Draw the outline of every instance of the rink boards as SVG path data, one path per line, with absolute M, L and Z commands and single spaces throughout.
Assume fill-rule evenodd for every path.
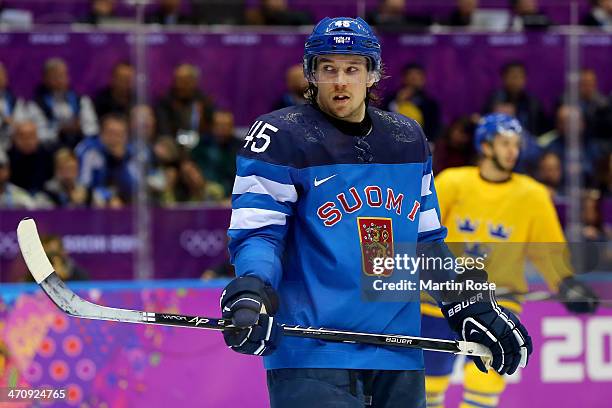
M 79 406 L 125 408 L 130 407 L 218 407 L 223 406 L 266 407 L 265 373 L 259 358 L 238 355 L 227 350 L 219 333 L 167 327 L 157 327 L 73 319 L 62 314 L 34 284 L 1 284 L 0 289 L 0 335 L 10 356 L 0 377 L 0 387 L 48 388 L 67 389 L 67 400 L 51 406 Z M 552 302 L 533 302 L 526 304 L 522 317 L 534 340 L 535 350 L 528 368 L 509 379 L 509 385 L 502 399 L 501 407 L 539 406 L 574 407 L 577 400 L 592 408 L 603 407 L 612 399 L 612 325 L 612 309 L 603 308 L 595 315 L 583 317 L 568 314 L 562 306 Z M 145 283 L 123 282 L 99 282 L 70 284 L 81 296 L 105 305 L 187 314 L 218 315 L 218 298 L 223 281 L 208 282 L 179 280 Z M 460 388 L 455 383 L 449 393 L 450 407 L 454 406 L 460 395 Z M 452 382 L 460 381 L 459 363 Z

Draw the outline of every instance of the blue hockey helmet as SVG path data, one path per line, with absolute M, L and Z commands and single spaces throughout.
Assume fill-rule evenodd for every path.
M 305 43 L 303 62 L 304 75 L 309 81 L 313 82 L 314 61 L 317 56 L 325 54 L 335 54 L 358 55 L 366 57 L 369 62 L 369 71 L 376 75 L 375 81 L 380 80 L 381 58 L 381 47 L 378 39 L 369 25 L 361 18 L 338 17 L 334 18 L 324 17 L 315 27 Z
M 512 116 L 500 113 L 492 113 L 481 118 L 476 128 L 474 141 L 476 150 L 481 154 L 481 144 L 484 142 L 491 142 L 498 134 L 505 135 L 515 135 L 522 136 L 522 128 L 518 120 Z

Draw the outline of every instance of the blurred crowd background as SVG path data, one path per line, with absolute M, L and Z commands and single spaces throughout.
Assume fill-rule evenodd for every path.
M 122 25 L 133 23 L 168 25 L 209 25 L 288 26 L 311 25 L 326 15 L 351 15 L 363 17 L 371 24 L 386 30 L 393 29 L 429 29 L 435 26 L 466 27 L 500 31 L 505 30 L 544 29 L 557 25 L 578 24 L 588 26 L 611 27 L 611 6 L 609 0 L 417 0 L 248 0 L 58 0 L 54 1 L 32 0 L 1 0 L 0 5 L 2 23 L 14 26 L 27 27 L 38 24 L 61 24 Z M 145 6 L 142 16 L 134 9 L 138 6 Z M 571 12 L 573 2 L 576 6 L 576 13 Z
M 71 79 L 77 67 L 61 55 L 46 57 L 34 67 L 14 64 L 0 51 L 0 209 L 121 208 L 140 205 L 164 207 L 210 205 L 229 206 L 235 170 L 235 157 L 248 124 L 240 107 L 217 103 L 223 96 L 204 87 L 220 78 L 209 77 L 208 66 L 173 59 L 172 44 L 165 44 L 173 67 L 167 88 L 157 97 L 147 91 L 153 86 L 141 72 L 144 42 L 134 41 L 129 56 L 114 63 L 103 87 L 83 93 L 87 87 Z M 45 32 L 147 34 L 159 32 L 250 33 L 291 32 L 306 35 L 314 22 L 326 15 L 360 15 L 384 35 L 401 37 L 409 32 L 412 41 L 420 35 L 490 33 L 509 34 L 550 31 L 571 39 L 572 35 L 602 34 L 606 44 L 598 52 L 612 54 L 612 0 L 573 1 L 533 0 L 436 0 L 432 1 L 378 0 L 295 1 L 287 0 L 108 0 L 12 1 L 0 0 L 0 26 L 2 33 Z M 609 236 L 604 214 L 612 183 L 612 68 L 573 61 L 569 50 L 563 88 L 546 90 L 547 101 L 533 91 L 533 70 L 514 51 L 493 75 L 494 88 L 474 82 L 469 87 L 485 103 L 475 109 L 466 105 L 461 114 L 443 115 L 445 105 L 453 103 L 432 90 L 427 59 L 386 53 L 383 47 L 383 61 L 403 64 L 388 84 L 378 88 L 379 107 L 411 116 L 422 125 L 434 151 L 434 171 L 477 163 L 472 131 L 480 116 L 490 112 L 504 112 L 517 116 L 525 130 L 524 146 L 517 171 L 529 174 L 547 186 L 557 203 L 564 203 L 569 196 L 579 197 L 578 210 L 582 225 L 580 236 L 585 240 L 606 241 Z M 306 84 L 298 55 L 293 64 L 284 65 L 286 90 L 266 99 L 276 100 L 259 113 L 303 103 Z M 233 80 L 247 86 L 241 97 L 247 101 L 260 98 L 247 88 L 273 61 L 262 60 L 260 65 Z M 16 78 L 32 90 L 19 93 L 12 85 Z M 576 146 L 580 151 L 577 173 L 572 166 Z M 479 65 L 464 60 L 468 70 L 479 70 Z M 448 82 L 464 82 L 463 78 L 450 76 Z M 157 67 L 149 65 L 147 69 L 150 75 Z M 226 57 L 220 51 L 219 62 Z
M 217 297 L 191 281 L 174 286 L 166 279 L 227 278 L 233 275 L 226 248 L 235 160 L 249 126 L 261 113 L 306 102 L 302 93 L 307 86 L 301 68 L 302 45 L 313 24 L 326 16 L 361 16 L 374 26 L 382 41 L 386 76 L 377 88 L 378 106 L 413 118 L 421 124 L 433 150 L 435 174 L 450 167 L 476 164 L 478 159 L 473 142 L 474 127 L 482 115 L 495 111 L 515 115 L 524 126 L 524 143 L 517 169 L 547 185 L 570 240 L 596 249 L 583 256 L 610 272 L 612 213 L 612 0 L 0 0 L 0 283 L 0 384 L 40 386 L 69 384 L 69 397 L 76 405 L 83 397 L 90 406 L 136 406 L 132 401 L 153 406 L 173 404 L 182 388 L 194 382 L 210 385 L 184 391 L 186 399 L 214 401 L 214 396 L 249 398 L 239 403 L 227 402 L 226 406 L 244 406 L 265 398 L 265 384 L 244 383 L 249 392 L 235 393 L 221 385 L 235 382 L 233 370 L 205 371 L 201 366 L 226 366 L 233 356 L 212 335 L 209 346 L 202 338 L 146 329 L 145 334 L 116 326 L 113 332 L 50 316 L 54 306 L 20 293 L 34 286 L 4 283 L 32 280 L 19 253 L 15 230 L 21 217 L 34 217 L 43 236 L 43 245 L 56 271 L 63 280 L 142 280 L 81 287 L 94 302 L 184 313 L 217 313 Z M 523 386 L 530 384 L 536 392 L 514 392 L 522 402 L 570 394 L 592 399 L 601 394 L 603 376 L 592 377 L 591 388 L 571 388 L 571 383 L 557 383 L 558 388 L 543 388 L 540 376 L 524 373 Z M 555 342 L 572 342 L 572 373 L 582 352 L 582 325 L 572 316 L 565 341 L 562 331 L 552 333 Z M 72 352 L 62 357 L 60 344 L 81 345 L 90 365 L 78 365 Z M 590 353 L 584 370 L 611 373 L 602 346 L 600 367 Z M 141 385 L 158 375 L 163 388 L 179 390 L 164 397 Z M 547 308 L 524 313 L 531 327 L 539 327 Z M 583 338 L 604 343 L 605 329 Z M 215 281 L 196 283 L 214 288 L 225 286 Z M 124 366 L 132 364 L 129 390 Z M 584 329 L 609 327 L 600 320 Z M 165 280 L 153 290 L 151 278 Z M 550 371 L 563 371 L 558 360 Z M 42 340 L 50 324 L 52 335 Z

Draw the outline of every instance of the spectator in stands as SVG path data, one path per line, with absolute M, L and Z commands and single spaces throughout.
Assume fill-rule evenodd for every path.
M 537 0 L 510 0 L 510 4 L 513 14 L 510 24 L 510 28 L 513 30 L 518 31 L 534 29 L 545 29 L 552 25 L 552 22 L 548 16 L 540 11 Z
M 590 69 L 584 69 L 580 71 L 579 84 L 579 103 L 585 123 L 585 137 L 593 139 L 609 139 L 610 134 L 612 134 L 612 107 L 609 100 L 598 90 L 598 79 L 594 70 Z M 564 95 L 564 103 L 570 103 L 569 94 Z
M 563 104 L 558 107 L 556 114 L 555 128 L 541 135 L 538 140 L 539 145 L 548 151 L 552 151 L 560 157 L 562 161 L 565 157 L 565 138 L 570 129 L 570 120 L 579 120 L 578 129 L 581 134 L 584 132 L 584 121 L 581 112 L 575 108 L 567 104 Z
M 136 178 L 134 162 L 135 158 L 135 153 L 132 146 L 128 141 L 128 126 L 127 119 L 123 116 L 115 114 L 109 114 L 102 119 L 101 131 L 99 136 L 86 139 L 78 145 L 75 151 L 78 158 L 80 171 L 79 178 L 80 183 L 86 187 L 92 189 L 94 205 L 99 206 L 106 206 L 117 207 L 130 202 L 136 186 Z
M 153 146 L 154 160 L 156 165 L 164 167 L 173 167 L 178 168 L 180 161 L 182 152 L 174 139 L 166 136 L 161 136 L 155 141 Z
M 551 151 L 547 151 L 541 156 L 538 162 L 535 178 L 547 187 L 553 197 L 560 195 L 563 189 L 563 171 L 560 157 L 555 153 Z
M 51 151 L 41 143 L 37 133 L 37 129 L 36 125 L 32 120 L 14 123 L 14 131 L 12 137 L 12 147 L 8 150 L 8 154 L 11 164 L 11 182 L 27 191 L 31 194 L 36 194 L 42 190 L 46 181 L 50 179 L 53 175 L 53 155 Z
M 129 113 L 130 127 L 130 140 L 134 141 L 136 137 L 143 137 L 148 146 L 152 146 L 158 136 L 157 131 L 157 121 L 153 109 L 150 105 L 142 104 L 140 105 L 133 106 Z
M 367 21 L 371 24 L 376 26 L 380 29 L 390 30 L 413 29 L 425 29 L 434 23 L 430 16 L 424 16 L 410 15 L 406 13 L 406 0 L 380 0 L 378 8 L 367 16 Z
M 477 155 L 474 146 L 473 139 L 473 135 L 475 128 L 474 123 L 469 117 L 463 117 L 453 121 L 443 135 L 435 142 L 433 158 L 434 158 L 433 169 L 435 174 L 449 167 L 458 167 L 471 165 L 475 164 Z
M 295 64 L 288 68 L 286 72 L 286 83 L 287 91 L 284 93 L 276 107 L 276 109 L 281 109 L 286 107 L 300 105 L 306 103 L 304 93 L 308 87 L 308 83 L 304 77 L 302 64 Z
M 455 9 L 452 12 L 446 24 L 446 25 L 450 26 L 454 26 L 465 27 L 471 25 L 475 13 L 478 8 L 478 0 L 457 0 Z
M 596 164 L 596 171 L 594 179 L 592 181 L 591 186 L 600 191 L 604 197 L 610 197 L 612 193 L 612 152 L 606 152 L 606 154 L 601 157 Z
M 11 91 L 9 87 L 9 81 L 8 74 L 3 64 L 0 61 L 0 150 L 8 148 L 10 141 L 10 134 L 12 131 L 12 125 L 14 121 L 25 120 L 27 115 L 25 102 L 20 98 L 16 97 Z
M 53 269 L 63 281 L 84 281 L 89 280 L 89 273 L 77 265 L 67 253 L 63 245 L 62 239 L 58 236 L 54 235 L 48 235 L 41 238 L 43 248 L 53 267 Z M 29 282 L 33 279 L 31 274 L 27 273 L 26 278 Z
M 113 67 L 110 83 L 98 93 L 94 99 L 95 109 L 98 117 L 102 117 L 110 113 L 118 113 L 126 116 L 129 115 L 130 110 L 134 103 L 134 85 L 135 71 L 132 65 L 126 62 L 121 62 Z
M 551 151 L 558 155 L 563 163 L 566 163 L 567 138 L 571 129 L 572 121 L 577 121 L 577 127 L 582 144 L 581 155 L 581 162 L 583 173 L 589 180 L 593 175 L 594 165 L 602 155 L 601 151 L 597 149 L 597 145 L 592 143 L 584 138 L 584 121 L 580 109 L 569 105 L 561 105 L 558 109 L 556 115 L 556 128 L 540 136 L 537 143 L 546 151 Z M 565 172 L 568 166 L 565 166 Z
M 582 203 L 582 237 L 587 242 L 609 242 L 609 231 L 607 231 L 604 225 L 601 208 L 602 206 L 601 193 L 597 190 L 586 190 L 583 196 Z
M 181 153 L 178 144 L 174 139 L 167 136 L 161 136 L 154 142 L 153 149 L 153 157 L 154 166 L 147 178 L 148 187 L 152 194 L 154 202 L 163 206 L 173 205 L 178 201 L 176 197 L 178 182 L 178 169 L 181 157 Z
M 157 108 L 158 128 L 159 134 L 179 138 L 181 134 L 193 134 L 198 135 L 206 132 L 209 128 L 214 108 L 212 100 L 199 89 L 200 73 L 198 68 L 190 64 L 181 64 L 175 69 L 172 87 L 167 96 L 160 101 Z
M 526 91 L 527 75 L 525 67 L 522 62 L 514 61 L 504 65 L 501 70 L 502 82 L 502 88 L 495 91 L 490 95 L 484 108 L 483 113 L 488 113 L 492 112 L 495 105 L 499 103 L 510 103 L 514 105 L 517 118 L 525 129 L 534 135 L 538 135 L 548 130 L 547 120 L 541 104 L 536 97 Z
M 421 125 L 426 135 L 430 141 L 434 141 L 440 133 L 442 125 L 440 111 L 438 102 L 427 93 L 425 89 L 426 85 L 426 73 L 424 67 L 418 63 L 409 63 L 404 68 L 402 74 L 402 86 L 395 94 L 387 104 L 389 110 L 401 113 L 418 121 Z
M 61 148 L 54 154 L 54 177 L 45 183 L 44 191 L 56 207 L 82 207 L 91 205 L 91 191 L 79 182 L 78 178 L 79 174 L 79 164 L 76 156 L 73 151 L 67 148 Z
M 27 191 L 13 184 L 9 181 L 11 176 L 10 163 L 7 154 L 0 148 L 0 208 L 6 208 L 13 209 L 17 208 L 34 209 L 36 206 L 36 202 L 29 194 Z
M 150 105 L 143 104 L 136 105 L 131 109 L 129 117 L 130 127 L 130 134 L 129 139 L 136 149 L 140 148 L 144 148 L 148 157 L 149 167 L 147 171 L 147 183 L 152 193 L 156 194 L 163 190 L 165 185 L 165 178 L 163 169 L 156 157 L 156 152 L 158 136 L 156 131 L 157 127 L 157 123 L 153 109 Z M 163 139 L 169 139 L 175 146 L 176 144 L 173 138 L 166 137 Z M 144 143 L 140 146 L 138 143 L 140 139 Z M 176 146 L 177 151 L 178 153 L 178 146 Z
M 200 24 L 213 24 L 236 25 L 240 25 L 244 24 L 245 12 L 244 14 L 246 0 L 191 0 L 191 9 L 196 21 Z
M 235 165 L 237 153 L 242 146 L 243 141 L 235 137 L 234 121 L 234 117 L 232 113 L 228 111 L 216 111 L 213 116 L 213 122 L 210 134 L 200 140 L 200 142 L 193 150 L 191 154 L 192 157 L 208 180 L 218 183 L 223 186 L 226 196 L 230 196 L 236 173 L 236 169 Z
M 305 25 L 313 24 L 311 16 L 306 12 L 290 10 L 287 3 L 287 0 L 260 0 L 260 6 L 254 9 L 247 10 L 245 20 L 248 25 L 282 25 L 286 26 Z
M 207 180 L 203 175 L 196 163 L 189 159 L 184 159 L 180 162 L 178 175 L 179 181 L 176 197 L 179 202 L 188 203 L 217 203 L 221 202 L 225 199 L 223 187 L 217 183 Z
M 31 30 L 33 19 L 33 13 L 25 9 L 28 7 L 23 4 L 25 2 L 9 2 L 13 4 L 6 5 L 0 0 L 0 25 L 3 29 L 7 27 L 25 30 Z
M 193 22 L 191 18 L 181 12 L 181 0 L 159 0 L 157 9 L 153 14 L 146 16 L 145 22 L 149 24 L 173 25 L 186 24 L 192 24 Z
M 37 124 L 41 141 L 45 143 L 57 143 L 62 146 L 73 147 L 85 136 L 92 136 L 98 133 L 98 123 L 93 104 L 88 96 L 78 96 L 70 87 L 70 81 L 68 69 L 66 64 L 61 58 L 50 58 L 44 63 L 43 82 L 36 90 L 34 100 L 30 105 L 30 113 Z
M 583 25 L 590 26 L 595 26 L 608 28 L 612 27 L 612 0 L 591 0 L 591 9 L 583 21 Z
M 88 24 L 96 25 L 101 24 L 110 20 L 114 19 L 114 13 L 116 4 L 116 0 L 90 0 L 90 9 L 89 13 L 82 21 L 83 23 Z

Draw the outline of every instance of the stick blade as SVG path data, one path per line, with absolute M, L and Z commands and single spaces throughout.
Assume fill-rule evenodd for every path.
M 43 248 L 34 219 L 29 218 L 22 219 L 17 228 L 17 236 L 20 249 L 26 264 L 35 281 L 39 284 L 45 280 L 54 270 Z
M 462 341 L 458 341 L 458 345 L 460 350 L 459 354 L 475 356 L 479 356 L 482 360 L 486 368 L 490 370 L 492 363 L 493 359 L 491 351 L 485 346 L 481 344 L 473 342 Z

